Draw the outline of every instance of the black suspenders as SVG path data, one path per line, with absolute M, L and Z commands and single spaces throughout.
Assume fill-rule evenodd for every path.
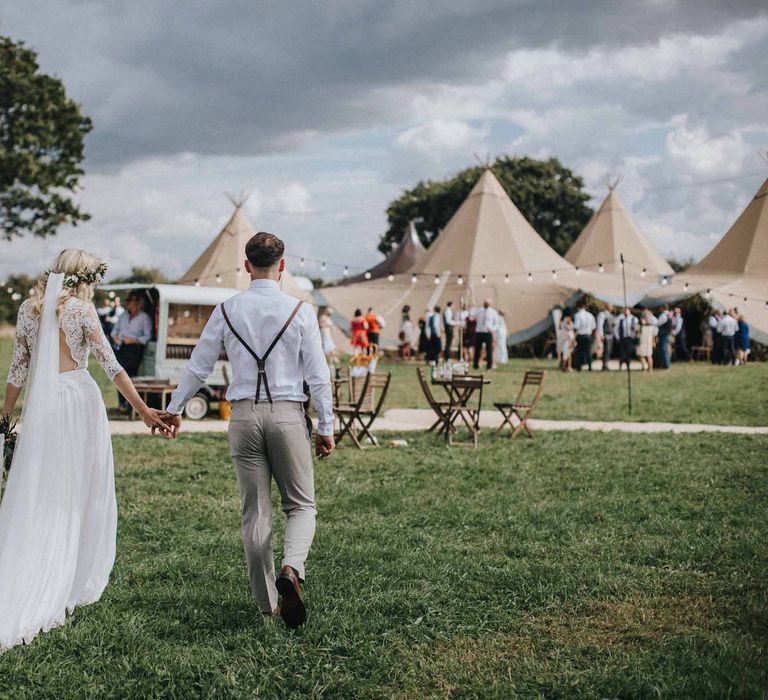
M 304 302 L 299 301 L 286 321 L 283 326 L 267 349 L 262 357 L 259 357 L 238 333 L 233 326 L 227 314 L 224 304 L 223 302 L 221 307 L 224 318 L 229 328 L 235 337 L 256 361 L 258 370 L 256 394 L 254 404 L 259 402 L 260 389 L 263 383 L 267 399 L 271 404 L 273 402 L 266 375 L 265 363 L 272 350 L 288 328 Z

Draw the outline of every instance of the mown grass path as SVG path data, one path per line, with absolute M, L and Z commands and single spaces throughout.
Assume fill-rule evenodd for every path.
M 158 697 L 341 697 L 346 698 L 511 697 L 762 697 L 768 684 L 768 549 L 764 543 L 768 524 L 768 438 L 763 436 L 543 433 L 534 441 L 484 440 L 479 450 L 447 449 L 437 439 L 419 435 L 403 450 L 340 451 L 318 467 L 319 528 L 308 571 L 309 624 L 297 634 L 259 615 L 250 602 L 240 541 L 237 492 L 224 435 L 184 435 L 176 442 L 139 437 L 115 438 L 120 519 L 117 566 L 102 602 L 78 611 L 68 625 L 0 657 L 0 696 L 5 698 Z

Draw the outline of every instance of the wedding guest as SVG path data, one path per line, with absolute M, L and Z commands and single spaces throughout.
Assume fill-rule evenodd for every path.
M 567 372 L 573 371 L 572 362 L 572 355 L 575 344 L 575 336 L 572 316 L 566 314 L 561 319 L 558 328 L 558 335 L 557 339 L 560 358 L 560 367 L 562 371 Z
M 599 312 L 596 321 L 596 336 L 600 342 L 602 353 L 602 371 L 608 371 L 609 367 L 609 363 L 612 353 L 615 330 L 616 317 L 614 314 L 614 306 L 609 303 L 605 308 Z
M 476 329 L 477 321 L 471 314 L 471 312 L 463 302 L 460 314 L 460 321 L 462 325 L 462 359 L 467 363 L 471 361 L 471 354 L 474 349 L 476 337 Z
M 751 347 L 749 326 L 744 319 L 743 315 L 738 315 L 737 321 L 738 323 L 738 329 L 736 337 L 736 365 L 740 364 L 743 365 L 747 363 Z
M 419 334 L 418 339 L 418 355 L 425 358 L 428 351 L 429 342 L 427 334 L 426 316 L 431 312 L 427 309 L 422 317 L 418 321 Z
M 498 312 L 499 320 L 495 335 L 495 360 L 498 365 L 504 365 L 509 363 L 509 358 L 507 342 L 508 333 L 508 329 L 505 318 L 504 313 L 500 311 Z
M 426 318 L 427 352 L 427 362 L 436 362 L 439 358 L 442 348 L 441 336 L 442 332 L 441 313 L 441 307 L 436 305 L 433 310 L 428 312 Z
M 453 308 L 453 302 L 449 300 L 443 312 L 443 319 L 445 338 L 444 358 L 447 360 L 451 359 L 451 351 L 455 329 L 459 324 L 459 320 L 454 317 Z
M 619 371 L 624 364 L 629 368 L 634 346 L 637 336 L 638 319 L 633 315 L 629 307 L 625 307 L 617 322 L 615 330 L 615 337 L 619 343 Z
M 367 354 L 377 353 L 380 344 L 380 336 L 381 330 L 386 326 L 384 319 L 370 307 L 365 318 L 368 328 L 367 330 L 368 342 Z
M 350 323 L 351 343 L 353 349 L 353 353 L 357 355 L 366 353 L 369 345 L 368 334 L 368 325 L 366 319 L 363 315 L 362 310 L 358 308 L 354 312 L 353 318 Z
M 649 309 L 644 309 L 641 315 L 640 324 L 640 340 L 637 349 L 637 354 L 641 364 L 643 371 L 653 372 L 653 356 L 654 344 L 657 333 L 656 319 Z
M 117 359 L 130 378 L 138 375 L 146 347 L 152 337 L 153 329 L 151 320 L 148 314 L 143 311 L 141 298 L 137 293 L 131 292 L 128 296 L 126 302 L 126 312 L 119 316 L 112 331 L 111 336 L 116 352 Z M 118 394 L 119 404 L 123 410 L 129 410 L 129 404 L 122 394 Z
M 332 330 L 334 325 L 330 311 L 326 309 L 320 316 L 318 320 L 320 331 L 321 342 L 322 348 L 326 358 L 327 363 L 331 366 L 335 365 L 336 361 L 336 346 L 332 336 Z
M 676 361 L 681 361 L 684 359 L 690 362 L 692 359 L 687 343 L 686 331 L 682 312 L 680 308 L 676 307 L 674 311 L 673 319 L 674 323 L 672 332 L 674 339 L 675 355 Z
M 663 303 L 660 308 L 660 313 L 656 320 L 658 348 L 659 352 L 659 364 L 664 369 L 670 369 L 670 338 L 674 325 L 674 321 L 667 305 Z
M 490 299 L 486 299 L 482 307 L 473 311 L 472 316 L 476 319 L 476 324 L 473 367 L 478 370 L 483 347 L 485 348 L 487 369 L 493 369 L 494 350 L 493 345 L 494 336 L 499 324 L 499 316 Z
M 721 335 L 719 331 L 719 327 L 723 314 L 722 309 L 718 309 L 709 315 L 708 322 L 712 335 L 712 345 L 711 362 L 714 364 L 721 364 L 722 358 L 722 344 Z
M 114 325 L 115 320 L 113 306 L 113 302 L 106 296 L 103 301 L 102 306 L 98 308 L 97 312 L 102 329 L 106 337 L 110 338 Z
M 738 331 L 737 313 L 736 309 L 730 309 L 728 313 L 724 313 L 719 320 L 717 330 L 720 335 L 721 349 L 721 360 L 720 364 L 734 364 L 736 359 L 735 354 L 735 336 Z
M 125 312 L 125 308 L 122 304 L 121 297 L 117 296 L 114 299 L 112 307 L 113 307 L 113 321 L 116 322 L 119 317 Z
M 400 341 L 399 350 L 399 355 L 402 360 L 411 360 L 413 355 L 414 331 L 414 325 L 410 317 L 410 305 L 405 305 L 402 310 L 400 327 L 398 336 Z
M 582 300 L 577 304 L 577 310 L 573 320 L 576 337 L 576 355 L 573 368 L 580 372 L 583 365 L 587 365 L 589 370 L 592 371 L 592 339 L 596 327 L 596 323 L 594 315 L 586 309 L 586 301 Z

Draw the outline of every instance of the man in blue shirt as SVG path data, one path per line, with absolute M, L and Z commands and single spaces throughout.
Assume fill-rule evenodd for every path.
M 126 311 L 117 320 L 111 334 L 118 361 L 126 371 L 129 377 L 134 377 L 138 375 L 145 348 L 152 337 L 152 322 L 148 314 L 141 309 L 141 303 L 139 295 L 131 291 L 126 301 Z M 120 406 L 124 409 L 129 409 L 128 403 L 120 396 Z

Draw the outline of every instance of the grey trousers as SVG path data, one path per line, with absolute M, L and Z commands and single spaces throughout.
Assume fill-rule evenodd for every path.
M 283 511 L 287 517 L 281 566 L 289 565 L 298 571 L 301 579 L 305 574 L 305 562 L 314 536 L 316 516 L 314 488 L 314 472 L 310 440 L 301 403 L 292 401 L 260 402 L 256 405 L 251 398 L 233 402 L 228 435 L 241 497 L 242 513 L 242 536 L 252 593 L 260 609 L 265 612 L 274 611 L 278 600 L 272 544 L 272 519 L 271 481 L 273 476 L 279 489 Z

